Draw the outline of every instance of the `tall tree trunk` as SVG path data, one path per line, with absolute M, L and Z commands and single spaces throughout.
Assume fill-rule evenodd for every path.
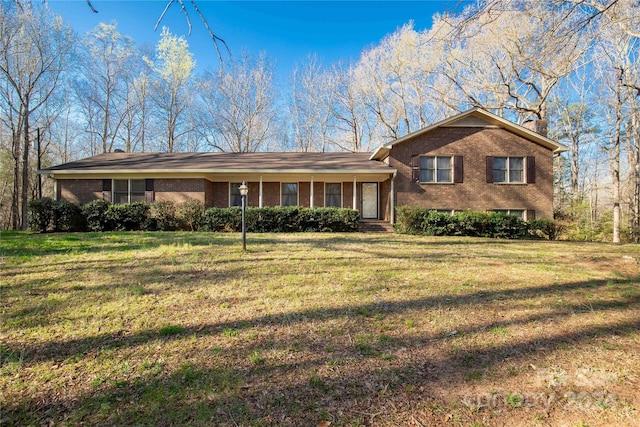
M 620 99 L 620 94 L 618 94 L 618 101 L 616 105 L 616 116 L 614 133 L 611 147 L 610 148 L 610 165 L 612 181 L 613 209 L 613 243 L 620 243 L 621 241 L 620 233 L 621 219 L 621 212 L 620 169 L 620 144 L 622 120 L 622 99 Z
M 631 130 L 632 134 L 630 136 L 630 152 L 634 154 L 632 156 L 632 161 L 630 165 L 630 174 L 632 178 L 632 200 L 633 204 L 631 212 L 631 221 L 632 238 L 635 243 L 640 243 L 640 129 L 637 128 L 640 124 L 638 118 L 638 111 L 636 110 L 631 116 Z
M 579 199 L 579 137 L 575 135 L 571 135 L 571 154 L 570 158 L 571 162 L 571 187 L 572 199 L 575 201 Z
M 30 140 L 29 135 L 29 115 L 30 101 L 28 96 L 26 96 L 24 102 L 24 110 L 23 112 L 24 116 L 23 141 L 24 139 L 22 158 L 22 167 L 21 210 L 21 214 L 20 229 L 26 229 L 28 225 L 28 216 L 29 174 L 30 170 L 29 165 Z
M 19 229 L 20 221 L 19 199 L 20 189 L 20 156 L 21 136 L 19 130 L 14 129 L 12 137 L 13 141 L 13 155 L 14 169 L 12 198 L 11 213 L 11 225 L 12 229 Z

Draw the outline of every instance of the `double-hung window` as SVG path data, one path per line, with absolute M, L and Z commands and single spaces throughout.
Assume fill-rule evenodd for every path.
M 282 183 L 282 187 L 281 194 L 282 192 L 281 202 L 281 206 L 298 206 L 298 183 Z
M 453 183 L 452 157 L 450 156 L 420 156 L 420 182 L 429 183 Z
M 493 157 L 493 183 L 525 183 L 525 171 L 524 166 L 525 162 L 524 157 Z
M 145 202 L 145 179 L 137 180 L 129 180 L 127 179 L 121 180 L 113 180 L 113 204 L 123 204 L 137 202 Z
M 341 191 L 342 183 L 325 183 L 325 207 L 341 207 L 341 200 L 342 198 Z

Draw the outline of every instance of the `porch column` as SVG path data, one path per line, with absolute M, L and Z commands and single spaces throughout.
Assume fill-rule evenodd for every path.
M 353 187 L 353 209 L 356 210 L 357 210 L 357 195 L 356 193 L 357 191 L 356 176 L 354 176 Z
M 390 187 L 390 199 L 389 197 L 390 203 L 390 214 L 389 219 L 390 217 L 390 223 L 393 224 L 395 223 L 395 182 L 396 174 L 394 173 L 391 178 Z
M 313 176 L 311 176 L 310 183 L 310 207 L 312 210 L 315 206 L 314 205 L 314 180 Z
M 259 187 L 259 208 L 262 208 L 263 206 L 263 183 L 262 176 L 260 176 Z

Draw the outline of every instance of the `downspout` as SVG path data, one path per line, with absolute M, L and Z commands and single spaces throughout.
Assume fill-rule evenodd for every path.
M 259 187 L 259 208 L 262 208 L 263 206 L 263 180 L 262 176 L 260 176 Z

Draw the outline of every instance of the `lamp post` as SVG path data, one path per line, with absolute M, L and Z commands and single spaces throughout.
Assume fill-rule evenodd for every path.
M 246 252 L 246 220 L 245 222 L 246 211 L 248 188 L 244 181 L 243 181 L 239 188 L 241 196 L 242 202 L 242 250 Z

